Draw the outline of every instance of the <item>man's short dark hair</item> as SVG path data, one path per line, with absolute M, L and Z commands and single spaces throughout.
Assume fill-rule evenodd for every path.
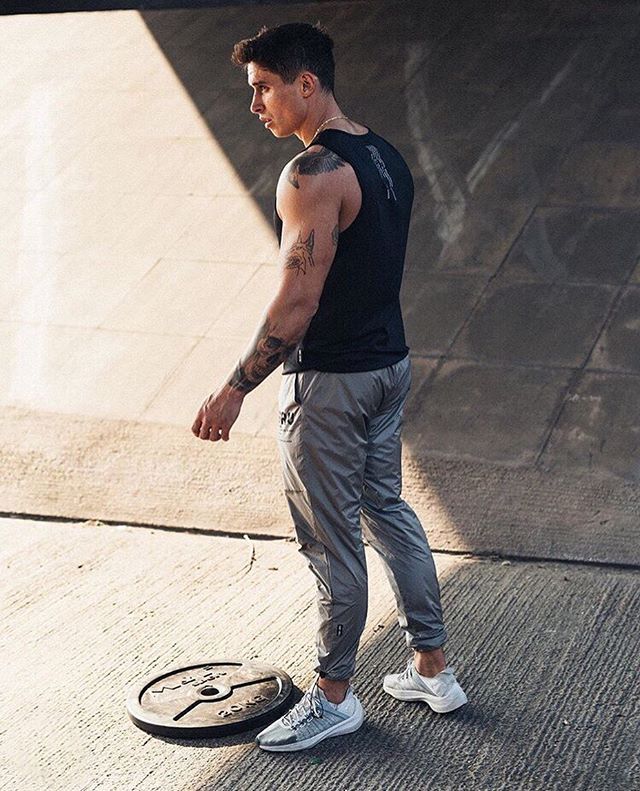
M 323 89 L 333 92 L 335 68 L 333 54 L 333 40 L 319 24 L 313 25 L 305 23 L 290 23 L 271 28 L 264 27 L 254 36 L 236 43 L 233 50 L 232 61 L 237 66 L 247 66 L 251 61 L 279 75 L 284 83 L 292 83 L 302 71 L 309 71 L 316 75 Z

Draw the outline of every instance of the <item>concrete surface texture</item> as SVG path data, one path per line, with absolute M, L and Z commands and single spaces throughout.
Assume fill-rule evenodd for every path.
M 639 456 L 640 142 L 640 4 L 589 0 L 488 3 L 352 0 L 345 2 L 219 5 L 214 8 L 0 16 L 0 517 L 0 535 L 3 679 L 0 689 L 0 789 L 43 791 L 352 789 L 466 791 L 598 789 L 636 791 L 640 786 L 638 739 Z M 229 444 L 200 443 L 188 431 L 198 406 L 232 369 L 277 285 L 276 246 L 270 223 L 276 177 L 299 143 L 273 140 L 248 113 L 249 90 L 227 60 L 232 43 L 266 24 L 318 18 L 336 39 L 339 102 L 346 112 L 391 139 L 408 159 L 416 180 L 416 200 L 403 297 L 415 378 L 405 426 L 405 493 L 424 523 L 436 554 L 450 639 L 446 651 L 469 696 L 470 704 L 447 718 L 385 698 L 380 685 L 383 673 L 402 668 L 407 656 L 381 567 L 370 552 L 370 611 L 355 682 L 368 714 L 362 731 L 300 755 L 266 755 L 254 748 L 253 733 L 192 744 L 148 736 L 127 721 L 126 691 L 153 670 L 223 656 L 254 657 L 284 667 L 302 689 L 313 680 L 314 584 L 291 542 L 275 448 L 277 374 L 249 396 Z
M 637 656 L 640 646 L 637 612 L 640 593 L 638 572 L 551 563 L 509 562 L 437 555 L 449 640 L 446 652 L 469 696 L 469 704 L 451 715 L 436 715 L 424 705 L 395 702 L 381 690 L 383 674 L 403 667 L 408 653 L 393 614 L 391 594 L 377 557 L 369 553 L 370 607 L 355 683 L 368 716 L 362 729 L 351 736 L 326 741 L 310 751 L 280 755 L 261 752 L 252 741 L 256 732 L 190 743 L 146 734 L 129 722 L 124 705 L 129 689 L 148 675 L 176 664 L 235 657 L 267 661 L 285 669 L 302 689 L 312 682 L 315 611 L 313 583 L 291 541 L 219 537 L 117 526 L 0 520 L 3 684 L 1 690 L 0 788 L 30 791 L 129 791 L 239 791 L 288 789 L 333 789 L 465 791 L 599 789 L 627 791 L 640 787 Z
M 227 465 L 244 456 L 247 482 L 275 467 L 276 373 L 247 399 L 235 431 L 236 450 L 201 447 L 188 431 L 198 406 L 232 369 L 277 284 L 276 247 L 270 224 L 274 185 L 281 166 L 301 147 L 296 140 L 276 141 L 250 116 L 244 76 L 228 63 L 231 44 L 264 24 L 321 19 L 336 39 L 337 97 L 346 112 L 393 140 L 413 167 L 417 193 L 403 297 L 414 366 L 414 386 L 405 435 L 411 491 L 428 491 L 421 516 L 447 547 L 534 554 L 521 527 L 535 517 L 521 507 L 514 520 L 512 492 L 526 492 L 539 513 L 553 515 L 538 526 L 544 547 L 556 546 L 557 556 L 636 563 L 639 406 L 638 310 L 640 223 L 637 87 L 640 5 L 622 2 L 452 3 L 371 1 L 225 6 L 215 8 L 1 16 L 0 232 L 0 404 L 3 434 L 1 499 L 3 512 L 150 522 L 244 532 L 255 519 L 248 486 L 245 509 L 228 510 Z M 458 512 L 456 492 L 484 477 L 489 482 L 468 492 L 492 491 L 492 519 L 479 531 Z M 154 506 L 159 463 L 149 448 L 160 436 L 178 451 L 180 475 L 164 477 L 164 513 Z M 282 534 L 289 528 L 286 514 L 271 502 L 261 531 Z M 584 533 L 584 498 L 577 490 L 590 493 L 588 519 L 604 529 Z M 25 435 L 24 426 L 37 426 L 38 448 Z

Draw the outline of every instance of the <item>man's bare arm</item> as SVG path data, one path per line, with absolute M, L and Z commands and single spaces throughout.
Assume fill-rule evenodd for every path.
M 315 179 L 300 179 L 300 174 L 311 177 L 330 172 L 346 164 L 333 153 L 321 148 L 320 152 L 310 150 L 297 157 L 283 172 L 278 191 L 278 207 L 283 219 L 283 231 L 280 260 L 281 266 L 281 287 L 278 295 L 268 309 L 264 320 L 228 382 L 229 386 L 244 393 L 250 392 L 289 357 L 303 337 L 316 311 L 321 291 L 338 243 L 339 229 L 337 221 L 340 205 L 339 183 L 334 185 L 333 198 L 327 199 L 327 184 Z M 318 167 L 318 161 L 331 160 L 331 167 Z M 309 219 L 313 219 L 319 228 L 309 227 Z M 321 260 L 316 262 L 319 248 Z
M 341 177 L 347 166 L 321 170 L 317 167 L 318 151 L 310 149 L 302 153 L 284 170 L 278 185 L 277 206 L 283 225 L 280 253 L 280 283 L 278 293 L 268 306 L 263 320 L 247 349 L 223 387 L 203 404 L 192 427 L 193 433 L 204 439 L 228 439 L 229 429 L 237 417 L 245 395 L 254 389 L 288 358 L 304 336 L 317 309 L 325 280 L 334 258 L 339 232 L 338 221 L 341 203 Z M 296 173 L 296 185 L 289 180 L 292 172 Z M 311 160 L 305 165 L 305 157 Z

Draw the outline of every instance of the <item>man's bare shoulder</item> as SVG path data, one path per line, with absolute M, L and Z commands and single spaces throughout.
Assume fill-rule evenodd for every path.
M 296 189 L 300 189 L 300 176 L 315 176 L 329 173 L 343 169 L 351 170 L 351 166 L 334 152 L 320 145 L 313 145 L 306 149 L 291 160 L 282 171 L 281 180 L 284 179 Z

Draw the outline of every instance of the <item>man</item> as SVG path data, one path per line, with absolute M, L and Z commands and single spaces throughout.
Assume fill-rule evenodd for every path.
M 399 295 L 414 186 L 405 161 L 389 143 L 343 114 L 334 97 L 333 41 L 319 26 L 287 23 L 235 44 L 233 62 L 245 68 L 253 92 L 251 110 L 277 139 L 296 135 L 306 147 L 282 171 L 277 187 L 275 222 L 280 241 L 280 286 L 255 337 L 228 381 L 203 403 L 191 431 L 202 440 L 227 440 L 244 398 L 283 362 L 284 373 L 280 394 L 280 448 L 286 494 L 301 550 L 317 580 L 320 623 L 317 641 L 319 677 L 297 705 L 256 737 L 265 750 L 288 751 L 311 747 L 327 737 L 356 731 L 364 719 L 363 709 L 350 687 L 358 644 L 365 623 L 367 607 L 367 576 L 360 520 L 385 565 L 397 602 L 399 621 L 415 654 L 404 673 L 385 676 L 383 689 L 400 700 L 422 700 L 438 712 L 448 712 L 466 703 L 466 696 L 446 664 L 442 647 L 446 639 L 436 571 L 424 532 L 413 510 L 401 499 L 401 414 L 410 384 L 410 366 L 400 310 Z

